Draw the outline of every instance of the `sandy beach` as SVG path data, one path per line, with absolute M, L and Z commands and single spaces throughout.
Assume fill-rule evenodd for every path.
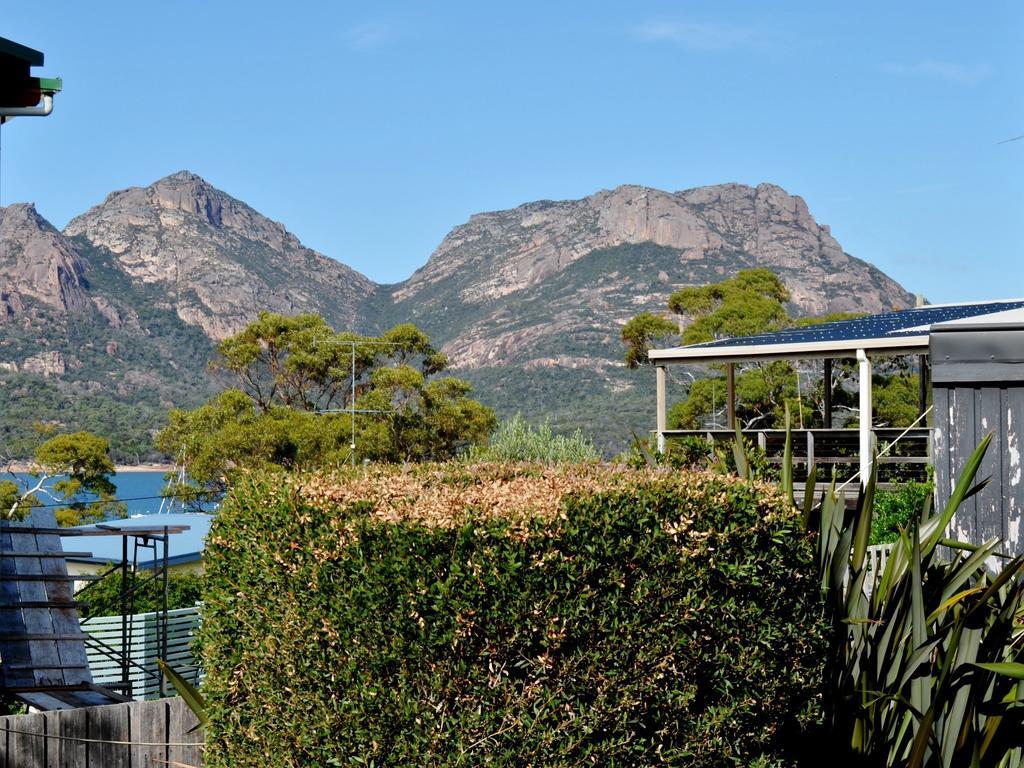
M 139 473 L 150 472 L 166 472 L 174 470 L 174 466 L 170 464 L 148 464 L 144 463 L 135 465 L 116 465 L 115 470 L 117 474 Z M 7 466 L 7 470 L 12 472 L 25 473 L 31 472 L 35 469 L 34 465 L 28 462 L 20 461 L 16 461 Z

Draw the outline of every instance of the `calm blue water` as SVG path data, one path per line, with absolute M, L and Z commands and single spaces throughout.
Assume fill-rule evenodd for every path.
M 114 475 L 113 481 L 117 488 L 117 499 L 135 499 L 139 497 L 148 497 L 160 495 L 164 485 L 164 472 L 133 472 Z M 129 515 L 150 514 L 159 511 L 161 500 L 156 498 L 125 501 Z M 27 483 L 34 485 L 35 479 L 26 474 L 18 473 L 19 480 L 23 485 Z M 52 500 L 40 497 L 41 502 L 49 504 Z M 180 504 L 173 511 L 182 511 Z

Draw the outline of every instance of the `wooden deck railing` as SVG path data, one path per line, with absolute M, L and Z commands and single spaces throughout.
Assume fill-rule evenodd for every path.
M 819 482 L 831 480 L 833 470 L 838 481 L 842 482 L 853 477 L 859 469 L 859 437 L 857 429 L 793 429 L 792 435 L 794 474 L 796 480 L 805 480 L 809 465 L 817 465 Z M 878 459 L 879 483 L 884 485 L 907 480 L 924 480 L 927 476 L 927 467 L 932 464 L 932 430 L 928 428 L 901 429 L 897 428 L 878 428 L 873 430 L 880 450 L 885 452 Z M 779 465 L 783 459 L 786 431 L 774 430 L 743 430 L 745 439 L 765 452 L 768 462 Z M 663 432 L 668 442 L 685 438 L 702 438 L 711 445 L 734 440 L 735 431 L 726 429 L 708 430 L 667 430 Z

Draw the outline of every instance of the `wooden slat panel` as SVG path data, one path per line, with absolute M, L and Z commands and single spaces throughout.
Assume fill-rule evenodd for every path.
M 1004 409 L 1003 417 L 1005 441 L 1007 447 L 1004 472 L 1008 549 L 1011 554 L 1024 553 L 1024 387 L 1008 387 L 1004 395 L 1003 405 Z
M 14 558 L 23 557 L 56 558 L 65 559 L 71 557 L 92 557 L 92 553 L 88 552 L 39 551 L 41 550 L 29 552 L 15 552 L 4 550 L 4 557 L 10 557 Z
M 44 639 L 46 635 L 54 635 L 52 620 L 48 608 L 25 608 L 22 612 L 28 645 L 32 663 L 42 666 L 61 664 L 57 641 Z M 18 583 L 19 594 L 23 601 L 34 602 L 49 601 L 44 582 L 20 579 Z M 41 561 L 37 558 L 13 558 L 19 576 L 42 576 Z M 12 536 L 12 550 L 16 552 L 31 552 L 41 548 L 38 536 Z M 63 675 L 40 669 L 34 673 L 36 685 L 62 685 Z M 53 515 L 51 510 L 34 510 L 31 521 L 44 526 Z
M 12 726 L 17 732 L 11 733 L 11 753 L 17 757 L 14 764 L 28 768 L 32 766 L 46 766 L 47 740 L 44 736 L 46 731 L 45 715 L 41 714 L 21 715 Z
M 977 444 L 976 394 L 974 389 L 969 387 L 958 387 L 951 391 L 953 406 L 954 420 L 950 427 L 951 484 L 955 485 L 958 480 L 967 461 Z M 963 503 L 953 520 L 952 525 L 955 538 L 970 542 L 977 542 L 977 497 L 972 497 Z
M 58 642 L 58 652 L 63 663 L 80 668 L 63 670 L 63 678 L 65 684 L 92 683 L 84 642 Z M 58 635 L 71 635 L 81 632 L 77 610 L 51 607 L 50 612 L 54 633 Z M 46 584 L 47 599 L 57 603 L 73 601 L 72 585 L 65 582 L 51 582 Z M 68 574 L 65 560 L 58 558 L 39 558 L 43 575 L 67 578 Z M 42 551 L 61 551 L 62 545 L 60 537 L 52 534 L 41 534 L 36 537 Z
M 132 707 L 133 724 L 138 722 L 138 726 L 132 731 L 138 735 L 138 741 L 165 745 L 170 739 L 170 721 L 168 705 L 168 700 L 164 699 L 151 702 L 138 702 L 128 707 Z M 165 764 L 170 760 L 170 749 L 166 746 L 152 746 L 139 750 L 148 757 L 148 764 L 155 766 Z M 145 761 L 139 765 L 147 765 Z
M 168 741 L 189 742 L 202 742 L 201 731 L 191 734 L 186 733 L 198 724 L 198 720 L 180 697 L 176 697 L 168 700 L 169 718 L 169 726 L 168 733 L 175 736 Z M 171 746 L 170 751 L 170 760 L 190 765 L 201 765 L 202 753 L 198 747 L 191 747 Z
M 1002 458 L 1005 451 L 1005 437 L 1002 425 L 1001 390 L 996 387 L 982 387 L 976 390 L 976 405 L 977 421 L 975 439 L 979 444 L 986 434 L 992 433 L 991 443 L 983 459 L 976 478 L 979 481 L 990 476 L 993 480 L 977 497 L 976 503 L 978 543 L 994 536 L 1005 540 L 1005 531 L 1002 500 L 1003 474 Z
M 112 741 L 130 741 L 129 712 L 127 706 L 116 705 L 96 707 L 90 710 L 90 738 Z M 103 768 L 129 768 L 130 748 L 124 744 L 89 744 L 89 765 L 105 766 Z
M 4 685 L 29 685 L 35 681 L 34 673 L 30 669 L 32 662 L 30 650 L 27 643 L 0 643 L 0 659 L 19 666 L 9 670 L 5 664 L 2 673 Z M 25 632 L 23 608 L 0 611 L 0 633 L 16 634 Z M 19 604 L 21 599 L 17 581 L 0 581 L 0 602 Z M 0 556 L 0 573 L 15 572 L 17 560 Z M 0 552 L 11 551 L 12 546 L 12 536 L 6 531 L 0 531 Z
M 70 739 L 88 738 L 87 718 L 88 714 L 80 710 L 62 710 L 48 713 L 54 724 L 53 732 Z M 58 748 L 58 768 L 83 768 L 86 764 L 86 743 L 70 740 L 60 740 Z

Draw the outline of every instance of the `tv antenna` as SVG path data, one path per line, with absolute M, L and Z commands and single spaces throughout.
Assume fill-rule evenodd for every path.
M 319 414 L 336 414 L 347 413 L 350 417 L 351 432 L 350 439 L 350 462 L 354 467 L 356 463 L 356 414 L 393 414 L 395 410 L 369 409 L 356 409 L 356 348 L 362 346 L 403 347 L 402 343 L 381 341 L 369 339 L 353 340 L 329 339 L 314 339 L 314 347 L 321 343 L 328 345 L 346 346 L 350 348 L 350 361 L 351 366 L 350 377 L 350 399 L 348 408 L 330 408 L 314 411 Z

